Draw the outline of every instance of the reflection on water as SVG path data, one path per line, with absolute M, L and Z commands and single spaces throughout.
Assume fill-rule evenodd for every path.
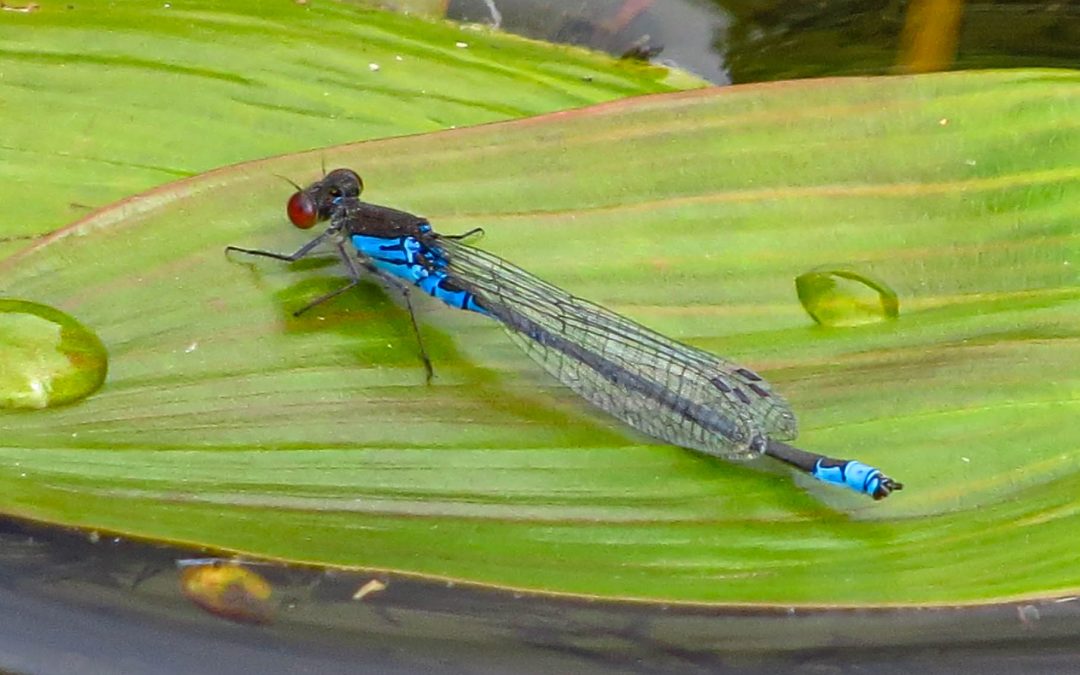
M 914 70 L 1033 66 L 1072 67 L 1080 66 L 1080 3 L 1051 1 L 965 2 L 961 0 L 917 0 L 911 3 L 888 0 L 852 0 L 792 3 L 781 0 L 462 0 L 358 0 L 390 7 L 488 25 L 539 39 L 577 44 L 621 55 L 653 57 L 656 61 L 674 64 L 717 84 L 737 83 L 834 75 L 884 74 Z
M 988 2 L 962 2 L 955 0 L 896 2 L 889 0 L 845 0 L 838 2 L 793 3 L 780 0 L 733 0 L 721 3 L 734 15 L 725 49 L 734 82 L 746 82 L 832 75 L 883 74 L 910 70 L 906 61 L 916 55 L 904 49 L 918 43 L 914 30 L 934 37 L 949 52 L 956 52 L 953 64 L 938 61 L 946 69 L 1038 67 L 1077 67 L 1080 63 L 1080 3 L 1051 1 L 1032 2 L 1012 0 Z
M 492 24 L 496 22 L 504 30 L 543 40 L 585 46 L 625 57 L 652 58 L 660 62 L 673 64 L 718 84 L 730 84 L 722 52 L 730 16 L 719 5 L 702 1 L 684 0 L 657 2 L 650 0 L 596 0 L 588 2 L 561 0 L 450 0 L 446 16 L 461 21 Z
M 272 622 L 274 614 L 272 602 L 273 586 L 256 571 L 236 561 L 216 559 L 182 559 L 177 561 L 180 571 L 180 587 L 184 594 L 196 604 L 212 614 L 241 623 L 262 624 Z
M 201 609 L 180 591 L 186 571 L 201 565 L 176 563 L 192 557 L 192 552 L 107 537 L 0 521 L 0 602 L 8 619 L 0 636 L 0 671 L 32 672 L 217 673 L 255 672 L 384 673 L 606 673 L 725 672 L 760 673 L 877 672 L 1072 672 L 1078 661 L 1074 637 L 1080 625 L 1080 601 L 1074 598 L 963 609 L 892 609 L 831 611 L 789 607 L 742 609 L 569 600 L 424 581 L 383 573 L 353 573 L 205 560 L 201 568 L 222 569 L 273 606 L 260 609 L 264 624 L 238 623 Z M 246 576 L 257 569 L 258 582 Z

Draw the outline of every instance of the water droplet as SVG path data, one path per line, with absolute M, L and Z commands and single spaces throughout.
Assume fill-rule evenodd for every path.
M 899 303 L 896 293 L 885 283 L 868 275 L 848 269 L 815 269 L 797 277 L 795 282 L 798 296 L 804 308 L 813 319 L 822 325 L 842 327 L 863 325 L 897 318 L 899 314 Z
M 36 303 L 10 299 L 0 299 L 0 408 L 24 408 L 37 409 L 70 403 L 86 397 L 100 387 L 106 376 L 108 355 L 100 338 L 72 317 L 55 308 Z

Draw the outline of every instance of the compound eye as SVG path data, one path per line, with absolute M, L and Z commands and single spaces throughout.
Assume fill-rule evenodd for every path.
M 288 201 L 287 206 L 287 213 L 290 220 L 298 229 L 309 229 L 316 224 L 318 217 L 318 211 L 314 200 L 306 193 L 301 191 L 293 194 Z

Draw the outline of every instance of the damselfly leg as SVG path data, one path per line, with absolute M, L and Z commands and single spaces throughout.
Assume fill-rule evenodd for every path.
M 433 377 L 433 369 L 431 361 L 426 351 L 411 300 L 411 293 L 409 287 L 394 280 L 387 279 L 400 290 L 404 298 L 418 346 L 420 356 L 423 362 L 426 373 L 426 381 L 429 385 Z
M 482 227 L 477 227 L 460 234 L 452 235 L 441 235 L 443 238 L 458 241 L 464 241 L 475 236 L 482 237 L 486 233 Z
M 226 255 L 231 252 L 236 252 L 259 257 L 264 257 L 287 262 L 295 262 L 307 256 L 317 247 L 329 238 L 330 232 L 325 232 L 308 242 L 292 254 L 287 254 L 257 249 L 250 249 L 238 247 L 230 245 L 225 248 Z
M 318 297 L 292 313 L 294 317 L 298 317 L 317 306 L 339 296 L 358 285 L 361 279 L 358 264 L 362 265 L 367 271 L 396 289 L 403 295 L 419 350 L 419 354 L 425 369 L 426 383 L 430 384 L 434 375 L 433 367 L 422 338 L 412 302 L 409 287 L 395 278 L 383 273 L 367 260 L 358 261 L 343 245 L 339 244 L 335 247 L 346 267 L 350 281 L 342 287 Z M 329 238 L 330 232 L 325 232 L 309 242 L 292 254 L 285 254 L 258 249 L 249 249 L 233 246 L 226 246 L 226 253 L 235 252 L 260 257 L 264 257 L 287 262 L 295 262 L 307 256 Z

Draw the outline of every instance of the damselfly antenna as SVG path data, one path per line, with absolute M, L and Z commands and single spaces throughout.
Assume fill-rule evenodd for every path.
M 287 177 L 277 174 L 273 174 L 274 176 L 283 180 L 293 187 L 294 187 L 297 192 L 303 191 L 303 188 L 293 181 Z

